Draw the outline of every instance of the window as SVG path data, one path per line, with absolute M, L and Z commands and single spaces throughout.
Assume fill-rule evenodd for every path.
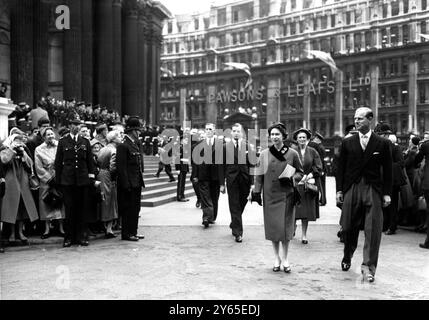
M 217 22 L 218 26 L 221 26 L 226 24 L 226 8 L 222 9 L 219 9 L 217 13 Z
M 168 33 L 172 33 L 173 31 L 173 25 L 171 21 L 169 21 L 168 24 Z
M 364 10 L 360 9 L 357 9 L 355 12 L 355 22 L 353 23 L 361 23 L 362 21 L 362 16 L 363 12 L 362 11 Z
M 398 60 L 394 58 L 395 59 L 391 59 L 390 71 L 390 75 L 392 75 L 393 76 L 398 74 L 399 72 Z
M 296 9 L 296 0 L 291 0 L 291 9 L 294 10 Z
M 200 19 L 196 18 L 194 20 L 194 28 L 195 30 L 199 30 L 199 20 Z
M 245 43 L 245 32 L 240 32 L 239 37 L 240 35 L 240 43 Z
M 261 40 L 267 40 L 268 38 L 268 27 L 266 26 L 264 27 L 262 27 L 261 30 Z
M 309 8 L 312 4 L 313 0 L 304 0 L 303 5 L 303 9 L 305 9 Z
M 391 4 L 391 8 L 392 16 L 396 16 L 399 15 L 399 1 L 392 1 Z
M 238 11 L 234 11 L 233 14 L 233 18 L 232 22 L 235 23 L 239 22 L 239 13 Z
M 321 19 L 321 28 L 322 30 L 327 28 L 327 16 L 322 16 Z
M 404 45 L 408 43 L 409 41 L 409 29 L 408 25 L 404 25 L 402 26 L 403 32 L 403 43 Z
M 331 16 L 331 28 L 334 28 L 336 23 L 336 16 L 337 15 L 333 14 Z
M 293 20 L 290 24 L 290 33 L 291 35 L 295 35 L 296 33 L 296 24 Z
M 270 4 L 270 0 L 259 0 L 260 16 L 260 17 L 264 17 L 269 15 Z
M 425 34 L 427 33 L 426 28 L 427 30 L 426 25 L 426 21 L 422 21 L 420 26 L 421 30 L 420 33 Z M 425 38 L 421 37 L 421 41 L 424 42 L 428 41 Z
M 365 41 L 366 49 L 368 49 L 372 47 L 372 35 L 371 31 L 366 31 L 365 34 Z
M 194 73 L 196 74 L 200 73 L 199 61 L 200 60 L 196 59 L 194 61 Z
M 178 53 L 179 53 L 179 44 L 177 41 L 175 44 L 175 52 Z
M 182 27 L 183 26 L 179 25 L 177 26 L 178 32 L 179 33 L 183 32 L 182 31 Z
M 399 30 L 397 26 L 393 26 L 390 31 L 391 43 L 392 46 L 397 46 L 398 44 L 399 34 Z
M 226 44 L 225 38 L 226 38 L 225 34 L 221 35 L 219 37 L 219 47 L 224 47 Z
M 346 12 L 346 24 L 349 25 L 351 24 L 351 12 Z
M 386 2 L 384 5 L 383 3 L 382 12 L 382 17 L 385 18 L 387 17 L 387 11 L 388 5 Z
M 427 0 L 422 0 L 421 4 L 422 6 L 422 10 L 426 10 L 427 8 Z
M 408 57 L 402 57 L 402 62 L 401 66 L 402 64 L 401 74 L 403 74 L 404 75 L 408 73 Z
M 303 20 L 299 21 L 299 31 L 300 33 L 304 33 L 305 31 L 305 22 L 306 21 Z
M 167 45 L 167 53 L 171 53 L 173 50 L 173 45 L 170 41 Z
M 403 1 L 404 5 L 404 13 L 408 13 L 409 7 L 409 0 L 405 0 Z
M 252 29 L 248 31 L 248 41 L 249 43 L 253 42 L 253 31 Z
M 200 39 L 196 39 L 194 43 L 195 49 L 196 51 L 200 50 L 200 42 L 201 40 Z

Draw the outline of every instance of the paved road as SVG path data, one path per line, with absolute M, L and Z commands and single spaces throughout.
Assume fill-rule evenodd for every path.
M 201 216 L 200 210 L 193 208 L 194 203 L 180 203 L 150 210 L 143 208 L 140 230 L 147 238 L 137 243 L 124 242 L 116 239 L 92 241 L 90 247 L 59 248 L 58 244 L 34 245 L 27 248 L 10 248 L 6 254 L 0 256 L 0 299 L 222 299 L 375 299 L 429 299 L 429 252 L 419 248 L 417 244 L 422 241 L 423 235 L 402 230 L 396 235 L 382 237 L 379 265 L 375 284 L 361 283 L 360 266 L 362 259 L 362 241 L 358 246 L 350 272 L 341 272 L 342 245 L 336 237 L 338 212 L 329 207 L 323 208 L 320 220 L 309 227 L 309 244 L 305 246 L 299 240 L 300 234 L 299 229 L 290 249 L 291 274 L 272 272 L 272 250 L 270 242 L 264 239 L 261 209 L 256 205 L 247 208 L 245 216 L 245 241 L 240 244 L 235 243 L 228 227 L 228 213 L 223 200 L 218 223 L 205 231 L 200 224 Z

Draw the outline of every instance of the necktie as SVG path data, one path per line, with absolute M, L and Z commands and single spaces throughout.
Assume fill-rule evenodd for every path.
M 365 151 L 368 143 L 368 136 L 364 135 L 362 137 L 362 141 L 363 151 Z

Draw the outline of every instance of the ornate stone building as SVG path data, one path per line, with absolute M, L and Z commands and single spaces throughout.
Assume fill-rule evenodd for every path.
M 163 20 L 171 16 L 168 10 L 158 2 L 147 0 L 0 0 L 0 82 L 5 82 L 9 87 L 9 97 L 16 102 L 24 101 L 31 105 L 48 92 L 54 97 L 60 99 L 69 99 L 73 98 L 102 105 L 117 110 L 123 114 L 134 114 L 142 116 L 149 121 L 158 117 L 160 89 L 160 54 L 162 35 Z M 56 26 L 56 19 L 61 15 L 55 11 L 59 5 L 66 5 L 70 10 L 70 30 L 59 30 Z
M 216 122 L 220 126 L 226 126 L 238 120 L 248 127 L 265 128 L 277 119 L 286 123 L 290 132 L 303 125 L 328 137 L 343 134 L 344 127 L 353 122 L 354 109 L 361 106 L 370 106 L 375 109 L 377 120 L 388 121 L 400 135 L 412 130 L 422 133 L 429 128 L 429 41 L 420 35 L 428 34 L 429 11 L 428 0 L 242 0 L 220 5 L 213 4 L 207 13 L 175 17 L 167 21 L 163 29 L 164 41 L 161 61 L 164 68 L 173 72 L 169 77 L 166 72 L 162 78 L 161 107 L 161 121 L 166 124 L 182 124 L 184 119 L 193 121 L 193 125 L 200 126 L 206 121 Z M 341 72 L 333 73 L 328 66 L 308 53 L 309 49 L 330 52 Z M 228 67 L 227 62 L 241 62 L 251 66 L 253 85 L 244 88 L 248 79 L 246 72 Z

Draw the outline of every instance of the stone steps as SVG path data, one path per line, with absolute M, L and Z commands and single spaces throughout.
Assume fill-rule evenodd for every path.
M 141 207 L 155 207 L 176 201 L 177 191 L 177 171 L 174 170 L 174 166 L 172 166 L 172 173 L 176 180 L 175 182 L 169 182 L 169 178 L 165 171 L 161 172 L 160 177 L 158 178 L 154 176 L 158 170 L 159 157 L 151 156 L 144 156 L 144 167 L 145 165 L 144 179 L 146 187 L 142 191 Z M 188 198 L 195 195 L 190 179 L 190 173 L 186 176 L 185 193 L 185 197 Z

